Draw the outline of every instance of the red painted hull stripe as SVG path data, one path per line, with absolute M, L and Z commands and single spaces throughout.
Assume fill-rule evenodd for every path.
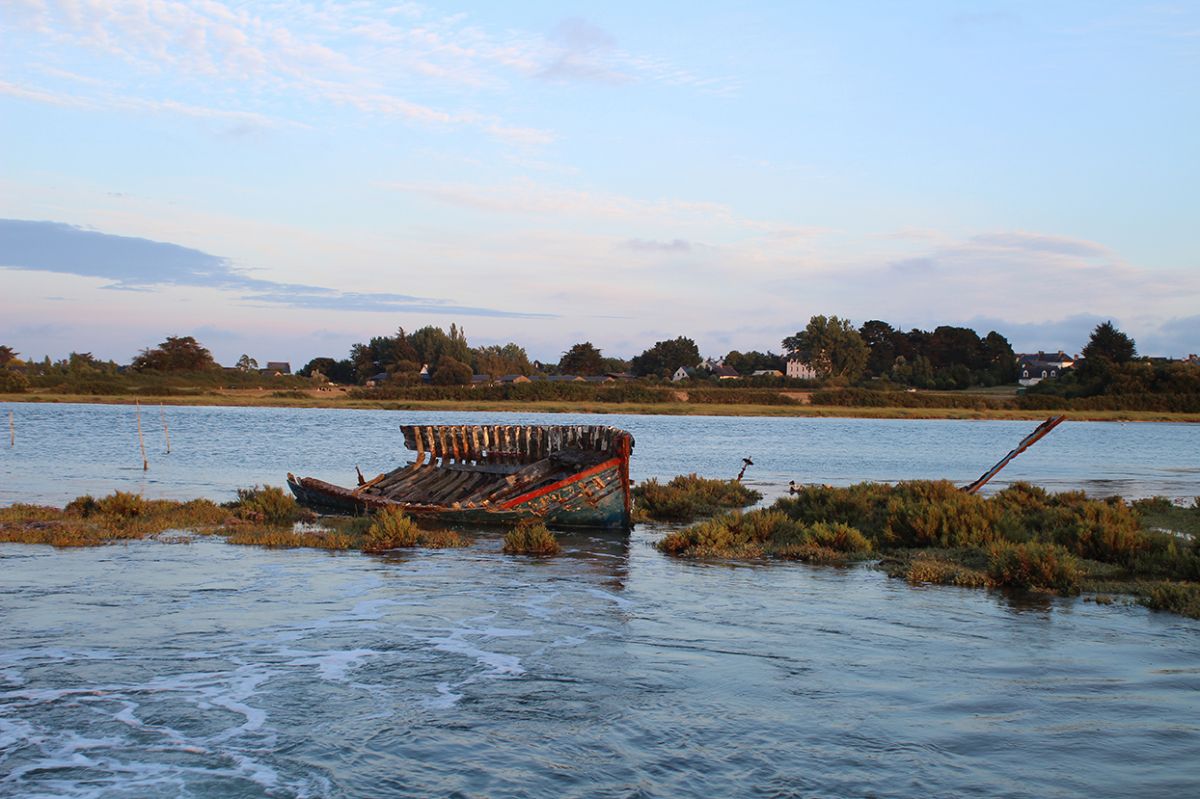
M 574 483 L 588 478 L 621 464 L 623 460 L 622 458 L 613 458 L 558 482 L 523 495 L 503 503 L 500 507 L 505 510 L 513 508 Z

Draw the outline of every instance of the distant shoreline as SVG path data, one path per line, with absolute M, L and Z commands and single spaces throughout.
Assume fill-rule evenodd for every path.
M 351 399 L 340 393 L 332 396 L 284 397 L 272 396 L 268 393 L 204 394 L 182 396 L 82 395 L 31 392 L 19 394 L 0 394 L 0 402 L 36 404 L 60 403 L 112 405 L 131 405 L 138 401 L 147 405 L 347 409 L 501 413 L 554 413 L 748 417 L 987 420 L 1040 420 L 1059 413 L 1075 421 L 1200 423 L 1200 413 L 1184 413 L 1141 411 L 1063 411 L 956 408 L 861 407 L 843 406 L 665 403 L 630 403 L 543 401 L 381 400 Z

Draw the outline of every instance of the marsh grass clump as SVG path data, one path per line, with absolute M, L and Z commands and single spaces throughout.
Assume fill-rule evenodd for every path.
M 924 584 L 943 585 L 972 588 L 983 588 L 989 585 L 987 573 L 978 567 L 985 565 L 974 550 L 958 551 L 933 550 L 912 552 L 908 557 L 895 558 L 881 565 L 890 576 L 901 577 L 913 584 Z
M 1083 573 L 1076 558 L 1064 547 L 1050 543 L 1018 543 L 1002 542 L 991 545 L 988 549 L 988 576 L 992 586 L 1056 592 L 1064 596 L 1078 594 L 1081 589 Z
M 913 481 L 896 484 L 887 501 L 883 538 L 888 545 L 908 547 L 936 547 L 947 548 L 987 545 L 999 537 L 996 524 L 999 515 L 995 506 L 980 496 L 965 493 L 948 481 Z
M 1169 531 L 1186 536 L 1190 536 L 1193 540 L 1200 539 L 1200 497 L 1194 498 L 1190 506 L 1179 505 L 1167 498 L 1159 496 L 1147 499 L 1137 500 L 1131 503 L 1131 508 L 1139 517 L 1143 527 L 1149 530 Z
M 134 519 L 147 513 L 148 509 L 147 501 L 139 495 L 129 492 L 115 491 L 111 494 L 95 501 L 95 512 L 116 519 L 127 520 Z M 82 498 L 85 503 L 92 498 L 86 496 Z
M 726 510 L 745 507 L 762 499 L 761 493 L 736 481 L 705 478 L 692 474 L 673 477 L 667 484 L 660 484 L 656 479 L 652 478 L 635 487 L 632 492 L 639 512 L 650 519 L 665 521 L 690 521 Z
M 792 519 L 788 514 L 777 510 L 756 510 L 746 513 L 728 513 L 669 534 L 656 545 L 662 552 L 677 556 L 699 558 L 769 558 L 801 560 L 812 562 L 838 562 L 862 557 L 871 550 L 871 543 L 860 531 L 846 524 L 820 522 L 809 524 Z
M 662 552 L 678 557 L 767 558 L 828 562 L 880 556 L 879 569 L 909 582 L 995 588 L 1007 587 L 1072 595 L 1085 591 L 1131 594 L 1147 606 L 1200 615 L 1200 611 L 1200 501 L 1188 508 L 1162 498 L 1126 503 L 1121 498 L 1091 499 L 1082 492 L 1051 493 L 1027 483 L 1015 483 L 990 497 L 968 495 L 947 481 L 908 481 L 893 485 L 866 483 L 846 487 L 806 486 L 775 502 L 771 508 L 719 516 L 666 535 L 657 545 Z
M 194 500 L 184 503 L 168 500 L 148 500 L 138 495 L 118 491 L 99 499 L 86 495 L 71 501 L 62 509 L 38 506 L 18 505 L 0 510 L 0 540 L 11 542 L 46 544 L 58 547 L 95 546 L 110 542 L 143 538 L 174 529 L 211 532 L 220 526 L 227 513 L 208 500 Z
M 894 490 L 892 486 L 887 484 L 866 482 L 846 487 L 818 486 L 803 486 L 795 489 L 792 495 L 777 500 L 773 508 L 787 514 L 790 518 L 807 523 L 837 521 L 853 526 L 872 538 L 879 538 L 886 522 L 887 503 Z
M 539 557 L 547 557 L 556 555 L 560 553 L 561 547 L 554 535 L 544 524 L 539 521 L 531 519 L 521 520 L 511 531 L 504 536 L 503 553 L 513 555 L 527 555 Z
M 238 518 L 248 522 L 271 525 L 286 525 L 310 518 L 311 514 L 300 506 L 290 494 L 278 487 L 267 485 L 262 487 L 242 488 L 237 489 L 237 499 L 225 506 Z
M 370 523 L 361 534 L 360 547 L 363 551 L 374 553 L 400 548 L 422 547 L 427 548 L 455 548 L 467 546 L 470 542 L 457 532 L 449 530 L 428 530 L 420 528 L 414 520 L 398 508 L 389 507 L 381 510 L 372 517 Z
M 363 535 L 361 548 L 368 552 L 380 552 L 396 548 L 417 546 L 420 538 L 420 531 L 415 522 L 398 508 L 387 507 L 375 514 L 371 524 Z
M 1139 598 L 1140 603 L 1154 610 L 1165 610 L 1200 620 L 1200 585 L 1193 583 L 1183 583 L 1163 581 L 1149 586 Z

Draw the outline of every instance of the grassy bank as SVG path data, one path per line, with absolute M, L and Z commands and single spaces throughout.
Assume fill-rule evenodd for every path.
M 116 542 L 159 537 L 164 533 L 222 536 L 229 544 L 289 548 L 307 547 L 324 549 L 378 552 L 401 548 L 449 548 L 466 546 L 470 541 L 455 531 L 422 528 L 402 513 L 389 511 L 370 517 L 319 517 L 299 506 L 292 497 L 278 487 L 240 489 L 236 500 L 221 505 L 202 499 L 183 502 L 168 500 L 148 500 L 136 494 L 117 492 L 99 499 L 88 496 L 78 497 L 62 508 L 22 504 L 0 509 L 0 542 L 42 544 L 63 548 L 97 546 Z M 172 541 L 188 541 L 176 535 Z
M 125 396 L 42 393 L 0 394 L 0 402 L 29 403 L 133 404 L 136 400 L 148 405 L 321 408 L 503 413 L 545 413 L 775 417 L 817 417 L 899 419 L 1041 420 L 1049 415 L 1047 411 L 979 408 L 873 407 L 798 404 L 778 405 L 723 403 L 654 402 L 618 403 L 589 401 L 500 401 L 359 399 L 347 396 L 345 392 L 243 390 L 166 396 L 138 395 Z M 1167 422 L 1200 422 L 1200 413 L 1182 413 L 1147 411 L 1100 411 L 1056 411 L 1075 421 Z
M 1151 607 L 1200 618 L 1200 503 L 1186 509 L 1161 498 L 1127 504 L 1120 499 L 1092 500 L 1080 492 L 1050 493 L 1020 482 L 988 498 L 965 494 L 949 482 L 910 481 L 893 485 L 865 483 L 843 488 L 809 486 L 763 510 L 722 515 L 668 534 L 657 545 L 666 555 L 691 558 L 772 559 L 833 563 L 874 560 L 889 574 L 916 583 L 1041 591 L 1070 595 L 1088 592 L 1101 596 L 1124 593 Z

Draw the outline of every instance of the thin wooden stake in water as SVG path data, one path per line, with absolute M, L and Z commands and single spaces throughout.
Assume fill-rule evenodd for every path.
M 10 448 L 15 447 L 15 430 L 14 413 L 11 409 L 9 413 L 10 441 Z
M 166 454 L 170 454 L 171 448 L 168 425 L 165 416 L 165 411 L 162 403 L 160 403 L 160 413 L 166 441 Z
M 148 461 L 146 457 L 144 441 L 142 429 L 140 410 L 140 400 L 135 400 L 137 424 L 137 429 L 140 447 L 143 459 L 143 467 L 144 471 L 148 471 Z

